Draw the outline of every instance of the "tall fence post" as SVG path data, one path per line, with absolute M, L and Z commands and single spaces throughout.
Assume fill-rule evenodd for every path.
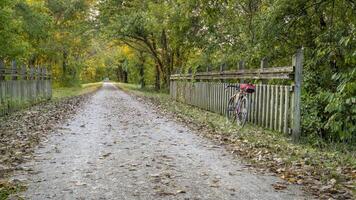
M 11 76 L 12 74 L 12 80 L 17 80 L 18 74 L 17 68 L 17 64 L 15 60 L 13 61 L 12 62 L 12 71 Z
M 22 65 L 21 73 L 22 77 L 23 80 L 27 80 L 27 72 L 26 65 Z
M 262 70 L 266 68 L 268 68 L 268 61 L 266 57 L 264 57 L 261 61 L 260 67 L 261 69 Z M 262 84 L 266 84 L 268 82 L 266 80 L 262 80 Z
M 226 63 L 222 63 L 220 66 L 220 71 L 221 75 L 225 70 L 226 66 Z M 224 82 L 224 79 L 220 79 L 221 82 Z
M 29 73 L 30 77 L 29 75 L 29 80 L 34 80 L 34 67 L 32 66 L 30 66 L 30 75 Z
M 39 66 L 36 68 L 36 72 L 37 80 L 41 80 L 42 77 L 41 72 L 41 67 Z M 38 81 L 38 83 L 39 83 L 39 82 Z
M 211 68 L 211 64 L 208 64 L 206 68 L 206 71 L 207 73 L 210 72 Z
M 2 59 L 0 59 L 0 115 L 3 115 L 5 111 L 5 109 L 3 107 L 3 102 L 4 98 L 3 91 L 4 90 L 3 87 L 3 82 L 5 79 L 5 65 Z
M 238 70 L 244 70 L 245 68 L 245 62 L 241 60 L 240 62 L 239 60 L 238 66 Z M 244 79 L 240 79 L 240 82 L 243 83 L 244 83 Z
M 21 100 L 25 102 L 26 104 L 28 99 L 28 91 L 26 86 L 25 85 L 27 82 L 27 69 L 25 64 L 23 64 L 19 70 L 20 72 L 19 77 L 20 75 L 19 79 L 21 79 L 20 83 L 21 87 Z
M 293 124 L 293 128 L 292 137 L 294 141 L 296 141 L 300 138 L 301 132 L 301 90 L 302 78 L 303 58 L 303 49 L 298 49 L 296 54 L 293 57 L 292 63 L 295 71 L 294 76 L 294 103 Z
M 5 79 L 5 65 L 3 61 L 4 60 L 0 60 L 0 81 L 6 80 Z
M 43 65 L 42 67 L 42 72 L 41 70 L 42 74 L 42 80 L 46 80 L 46 69 Z

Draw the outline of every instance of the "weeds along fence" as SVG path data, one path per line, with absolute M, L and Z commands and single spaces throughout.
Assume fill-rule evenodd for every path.
M 0 61 L 0 116 L 1 116 L 19 109 L 42 101 L 51 99 L 52 95 L 51 82 L 51 76 L 47 69 L 43 67 L 25 67 L 27 66 L 18 67 L 14 60 L 11 67 L 7 67 L 4 63 Z
M 300 112 L 301 90 L 302 65 L 303 61 L 303 51 L 299 49 L 292 59 L 292 66 L 280 67 L 268 67 L 268 63 L 265 59 L 261 61 L 261 67 L 257 69 L 244 69 L 244 62 L 240 62 L 236 71 L 224 71 L 222 66 L 219 72 L 200 72 L 193 74 L 175 74 L 170 77 L 170 95 L 175 100 L 199 107 L 207 110 L 225 115 L 227 105 L 229 98 L 237 91 L 232 88 L 224 89 L 230 83 L 226 83 L 227 80 L 234 80 L 240 82 L 249 82 L 253 80 L 260 83 L 256 83 L 256 91 L 252 94 L 248 94 L 249 104 L 248 122 L 252 124 L 273 130 L 293 135 L 293 139 L 298 139 L 300 135 Z M 267 81 L 272 79 L 283 80 L 290 80 L 289 84 L 279 85 L 267 84 Z

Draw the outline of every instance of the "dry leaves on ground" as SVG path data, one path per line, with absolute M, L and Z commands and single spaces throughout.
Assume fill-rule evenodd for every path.
M 177 119 L 198 132 L 202 136 L 210 138 L 227 147 L 233 153 L 244 159 L 260 171 L 272 172 L 288 182 L 293 184 L 304 185 L 306 190 L 310 192 L 320 199 L 350 199 L 355 198 L 356 182 L 356 170 L 355 166 L 351 166 L 339 164 L 338 168 L 332 167 L 326 167 L 328 163 L 335 163 L 334 158 L 326 154 L 321 151 L 310 155 L 306 150 L 291 143 L 282 147 L 277 143 L 269 143 L 269 141 L 279 141 L 274 136 L 266 133 L 261 130 L 255 130 L 247 134 L 256 134 L 247 136 L 237 134 L 225 133 L 224 129 L 213 123 L 214 119 L 209 119 L 209 115 L 216 115 L 200 110 L 196 116 L 192 113 L 194 109 L 186 105 L 179 105 L 179 102 L 172 107 L 172 102 L 165 102 L 164 98 L 147 97 L 140 93 L 136 93 L 155 106 L 158 111 L 173 118 Z M 287 186 L 277 183 L 272 186 L 277 190 L 281 190 Z M 204 120 L 199 120 L 202 115 L 205 116 Z M 255 139 L 251 142 L 249 138 Z M 290 158 L 295 158 L 292 162 Z M 334 176 L 338 178 L 329 178 Z
M 86 98 L 85 96 L 79 96 L 65 99 L 60 101 L 52 102 L 45 102 L 27 109 L 0 118 L 0 179 L 5 177 L 9 173 L 17 168 L 19 164 L 25 160 L 30 158 L 32 152 L 35 146 L 40 142 L 41 138 L 46 136 L 58 123 L 63 121 L 73 114 Z

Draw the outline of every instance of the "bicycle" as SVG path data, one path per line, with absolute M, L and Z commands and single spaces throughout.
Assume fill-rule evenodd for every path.
M 225 87 L 225 89 L 230 88 L 236 88 L 239 92 L 230 97 L 227 107 L 226 116 L 227 120 L 231 120 L 231 118 L 234 123 L 235 119 L 237 124 L 240 128 L 243 128 L 246 123 L 248 115 L 249 109 L 249 104 L 247 96 L 248 93 L 254 93 L 255 91 L 255 85 L 249 84 L 239 84 L 235 85 L 229 85 Z

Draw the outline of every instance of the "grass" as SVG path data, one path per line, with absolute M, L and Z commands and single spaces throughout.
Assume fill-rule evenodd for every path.
M 12 184 L 7 183 L 9 182 L 4 182 L 0 181 L 0 200 L 4 200 L 8 199 L 8 198 L 11 194 L 15 194 L 17 193 L 25 190 L 25 186 L 16 185 Z M 19 197 L 18 199 L 20 199 Z
M 96 90 L 102 86 L 102 82 L 98 82 L 96 83 L 81 84 L 83 85 L 76 87 L 68 87 L 54 88 L 53 91 L 53 99 L 56 100 L 57 100 L 69 97 L 77 96 L 85 94 L 92 92 Z
M 317 146 L 315 141 L 311 142 L 304 138 L 298 143 L 293 143 L 290 136 L 280 133 L 259 128 L 255 126 L 249 125 L 242 130 L 238 130 L 232 123 L 226 123 L 226 118 L 220 115 L 178 102 L 172 102 L 168 94 L 155 92 L 151 90 L 142 90 L 138 86 L 134 85 L 118 83 L 117 86 L 126 91 L 142 97 L 146 97 L 165 110 L 187 123 L 193 125 L 202 135 L 219 140 L 220 142 L 227 143 L 230 149 L 235 152 L 246 161 L 258 168 L 268 169 L 287 181 L 293 183 L 301 184 L 312 187 L 316 185 L 312 192 L 324 198 L 328 198 L 331 193 L 336 194 L 335 190 L 342 191 L 341 193 L 347 191 L 355 196 L 356 181 L 356 157 L 355 146 L 348 144 L 340 144 L 328 143 L 325 145 Z

